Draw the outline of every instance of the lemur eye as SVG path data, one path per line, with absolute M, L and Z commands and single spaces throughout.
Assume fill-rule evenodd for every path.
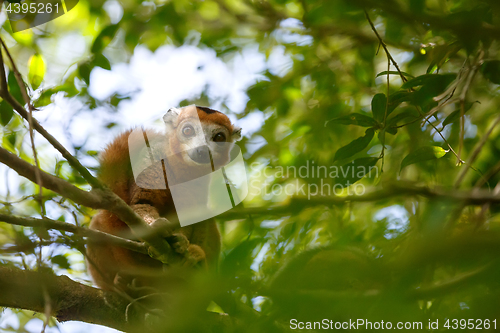
M 226 138 L 225 134 L 221 132 L 222 133 L 218 133 L 213 137 L 213 141 L 217 143 L 219 143 L 226 142 Z
M 182 130 L 183 135 L 187 137 L 190 137 L 195 135 L 195 131 L 193 127 L 190 125 L 186 125 Z

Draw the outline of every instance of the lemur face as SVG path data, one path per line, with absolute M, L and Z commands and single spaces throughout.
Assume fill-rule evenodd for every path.
M 168 132 L 176 135 L 170 135 L 169 142 L 171 152 L 175 154 L 179 154 L 187 165 L 194 166 L 211 166 L 216 169 L 224 165 L 229 162 L 229 154 L 235 142 L 241 138 L 241 128 L 234 127 L 225 115 L 217 111 L 202 107 L 189 106 L 181 109 L 170 109 L 164 117 Z

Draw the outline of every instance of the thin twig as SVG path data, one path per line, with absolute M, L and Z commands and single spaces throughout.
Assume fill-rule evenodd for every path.
M 12 201 L 8 200 L 4 201 L 0 200 L 0 204 L 4 205 L 5 206 L 11 206 L 15 204 L 21 203 L 24 201 L 31 199 L 33 199 L 39 195 L 37 194 L 34 194 L 30 195 L 24 196 L 16 200 Z M 10 197 L 8 196 L 10 195 L 6 195 L 6 198 Z M 47 196 L 48 199 L 51 196 Z M 6 179 L 8 179 L 7 176 Z M 9 170 L 11 169 L 6 169 Z
M 462 161 L 459 156 L 454 150 L 447 140 L 443 135 L 437 128 L 430 120 L 427 120 L 427 123 L 433 127 L 434 129 L 446 144 L 451 152 L 456 156 L 461 164 L 466 162 Z M 415 107 L 416 109 L 419 113 L 421 117 L 424 117 L 424 115 L 422 111 L 416 106 Z
M 480 141 L 477 144 L 469 158 L 468 164 L 471 166 L 476 159 L 481 151 L 487 140 L 495 128 L 500 122 L 500 116 L 498 116 L 487 131 L 482 137 Z M 469 168 L 463 168 L 460 172 L 455 182 L 454 187 L 454 188 L 458 188 L 462 182 Z
M 460 96 L 460 129 L 459 146 L 459 150 L 457 158 L 457 162 L 459 165 L 461 161 L 461 157 L 463 146 L 465 131 L 465 116 L 464 118 L 465 110 L 465 100 L 471 84 L 481 65 L 484 55 L 484 51 L 479 49 L 478 54 L 470 71 L 468 75 Z
M 372 29 L 376 35 L 388 58 L 393 64 L 397 70 L 403 82 L 404 82 L 408 81 L 393 58 L 388 50 L 386 45 L 378 33 L 373 23 L 369 17 L 368 12 L 364 10 L 366 18 L 368 21 Z M 428 120 L 427 121 L 436 131 L 447 145 L 452 153 L 457 157 L 459 161 L 463 163 L 458 155 L 451 146 L 446 139 L 438 129 Z M 424 117 L 424 114 L 416 107 L 417 110 L 421 116 L 422 117 Z
M 81 175 L 93 188 L 100 189 L 106 187 L 100 182 L 72 155 L 49 133 L 32 117 L 30 116 L 30 112 L 25 110 L 23 106 L 12 96 L 8 90 L 8 85 L 5 72 L 3 58 L 0 51 L 0 82 L 1 86 L 0 91 L 0 96 L 14 108 L 19 115 L 29 122 L 31 122 L 30 126 L 39 132 L 55 149 L 59 151 L 72 167 L 78 171 Z M 12 59 L 4 44 L 3 44 L 7 54 L 14 65 L 14 63 Z M 22 84 L 21 91 L 23 91 L 24 83 L 23 81 Z M 28 107 L 31 109 L 28 96 Z M 0 43 L 4 43 L 3 42 L 0 38 Z
M 418 117 L 413 120 L 407 123 L 397 126 L 394 127 L 396 128 L 401 128 L 412 124 L 420 120 L 421 118 L 422 117 Z
M 369 16 L 368 12 L 364 9 L 365 15 L 365 16 L 371 27 L 373 31 L 377 37 L 381 46 L 382 46 L 387 56 L 394 66 L 398 72 L 403 82 L 404 82 L 408 81 L 400 69 L 397 63 L 393 58 L 387 48 L 387 46 L 377 31 L 374 25 Z
M 46 327 L 48 326 L 52 311 L 52 304 L 50 295 L 47 290 L 47 288 L 45 284 L 42 279 L 42 285 L 43 297 L 45 301 L 44 304 L 44 312 L 45 318 L 43 326 L 41 333 L 45 333 Z
M 380 35 L 378 33 L 366 10 L 364 10 L 366 18 L 369 23 L 379 42 L 379 49 L 382 45 L 386 54 L 388 63 L 387 68 L 387 88 L 386 105 L 383 122 L 383 128 L 385 129 L 386 122 L 387 118 L 389 105 L 390 85 L 390 65 L 392 61 L 399 74 L 403 82 L 407 81 L 406 77 L 404 76 L 396 62 L 392 57 Z M 385 144 L 385 131 L 384 134 L 384 142 L 382 142 L 382 149 L 379 158 L 383 159 L 382 160 L 382 164 L 381 169 L 383 173 L 384 162 Z M 377 52 L 378 55 L 378 49 Z
M 499 172 L 500 172 L 500 161 L 498 161 L 484 176 L 478 179 L 474 186 L 474 188 L 479 188 L 483 186 L 484 184 L 488 182 L 488 180 Z
M 33 110 L 34 109 L 32 105 L 26 89 L 26 87 L 21 75 L 16 66 L 15 63 L 2 38 L 0 38 L 0 43 L 5 51 L 10 61 L 12 66 L 12 70 L 16 79 L 16 81 L 19 87 L 24 101 L 28 106 L 29 110 Z M 2 58 L 2 62 L 3 64 L 3 60 Z
M 435 107 L 429 111 L 422 122 L 422 125 L 429 121 L 432 115 L 433 115 L 440 110 L 445 106 L 449 104 L 455 103 L 455 102 L 459 101 L 459 98 L 455 98 L 453 99 L 448 99 L 444 102 Z
M 0 42 L 11 63 L 11 67 L 13 71 L 16 78 L 17 83 L 23 97 L 24 101 L 28 106 L 28 119 L 30 139 L 34 160 L 36 168 L 36 175 L 37 183 L 39 187 L 39 201 L 41 212 L 42 217 L 46 215 L 45 207 L 43 199 L 43 191 L 42 182 L 40 174 L 40 167 L 36 149 L 34 141 L 33 122 L 33 118 L 32 114 L 33 108 L 24 83 L 15 63 L 11 55 L 2 38 L 0 38 Z M 4 57 L 0 57 L 0 64 L 4 64 L 3 58 Z

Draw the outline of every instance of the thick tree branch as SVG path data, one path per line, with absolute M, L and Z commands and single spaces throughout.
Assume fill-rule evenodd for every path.
M 333 196 L 315 196 L 310 198 L 304 197 L 292 197 L 288 203 L 282 205 L 258 207 L 238 208 L 226 212 L 218 216 L 224 219 L 233 219 L 244 218 L 245 216 L 254 214 L 261 215 L 287 215 L 294 214 L 306 207 L 310 207 L 324 205 L 328 206 L 335 205 L 341 205 L 350 202 L 374 202 L 395 197 L 408 196 L 420 196 L 440 200 L 448 200 L 462 203 L 466 205 L 481 205 L 488 202 L 500 203 L 500 195 L 484 190 L 465 191 L 449 190 L 441 188 L 432 188 L 425 186 L 419 186 L 409 183 L 398 182 L 390 185 L 386 185 L 384 189 L 377 189 L 361 195 Z
M 128 302 L 114 293 L 107 292 L 81 284 L 70 279 L 66 276 L 57 276 L 50 272 L 39 272 L 22 270 L 18 268 L 8 267 L 0 267 L 0 306 L 30 310 L 43 313 L 45 308 L 44 287 L 51 298 L 52 304 L 52 315 L 62 322 L 73 320 L 102 325 L 126 331 L 127 325 L 125 318 L 125 309 Z
M 76 235 L 88 238 L 88 242 L 97 242 L 101 243 L 104 242 L 120 246 L 139 253 L 147 254 L 147 248 L 141 243 L 106 233 L 76 226 L 68 223 L 45 218 L 40 219 L 27 217 L 20 217 L 4 214 L 0 214 L 0 221 L 15 225 L 31 227 L 39 227 L 48 229 L 52 229 L 74 233 Z

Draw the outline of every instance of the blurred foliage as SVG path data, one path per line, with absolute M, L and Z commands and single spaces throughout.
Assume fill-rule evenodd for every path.
M 441 331 L 446 319 L 500 319 L 498 304 L 500 297 L 500 207 L 496 204 L 468 205 L 464 202 L 422 196 L 396 195 L 390 198 L 333 205 L 313 200 L 291 201 L 292 195 L 308 199 L 334 195 L 317 190 L 353 185 L 336 194 L 342 196 L 355 189 L 367 189 L 397 182 L 473 192 L 477 188 L 500 192 L 500 129 L 495 127 L 486 141 L 482 142 L 500 109 L 500 3 L 496 0 L 323 0 L 234 0 L 106 1 L 123 15 L 111 15 L 101 1 L 81 0 L 73 10 L 39 29 L 13 33 L 7 21 L 0 34 L 9 46 L 30 89 L 39 113 L 59 95 L 79 102 L 98 113 L 102 104 L 119 113 L 121 103 L 134 96 L 113 96 L 105 101 L 96 101 L 87 90 L 95 67 L 107 70 L 129 60 L 138 44 L 154 50 L 163 45 L 180 46 L 191 42 L 193 32 L 199 33 L 198 47 L 213 49 L 225 63 L 255 45 L 267 58 L 283 49 L 288 63 L 279 73 L 270 66 L 247 92 L 248 103 L 238 118 L 261 112 L 265 120 L 258 131 L 243 139 L 241 146 L 249 168 L 250 192 L 244 207 L 283 207 L 276 211 L 264 209 L 254 214 L 242 214 L 239 219 L 219 218 L 223 239 L 223 251 L 217 279 L 202 274 L 194 278 L 183 300 L 162 325 L 174 331 L 207 331 L 205 305 L 212 299 L 212 309 L 228 313 L 232 324 L 212 327 L 217 332 L 269 332 L 290 331 L 290 319 L 306 322 L 359 320 L 424 323 L 439 320 Z M 43 253 L 45 264 L 76 279 L 85 279 L 82 256 L 72 248 L 82 246 L 77 239 L 60 232 L 39 233 L 1 223 L 1 264 L 34 267 L 39 242 L 51 243 Z M 53 65 L 40 46 L 73 33 L 85 36 L 86 50 L 54 85 L 44 81 Z M 3 100 L 0 104 L 2 146 L 32 163 L 26 125 Z M 8 188 L 0 211 L 24 215 L 40 214 L 36 186 L 22 179 L 16 188 Z M 60 221 L 88 224 L 92 212 L 48 191 L 43 192 L 45 203 L 60 211 Z M 62 160 L 54 164 L 42 153 L 42 168 L 76 185 L 88 189 L 83 179 Z M 401 72 L 391 63 L 365 15 L 365 10 Z M 331 170 L 365 167 L 377 172 L 331 174 Z M 10 92 L 22 103 L 19 89 L 10 70 L 8 81 Z M 74 146 L 76 157 L 95 156 L 95 151 Z M 214 103 L 204 94 L 185 103 Z M 460 327 L 461 331 L 474 331 L 486 326 Z M 301 167 L 308 171 L 307 176 L 300 174 Z M 223 111 L 231 114 L 223 101 Z

